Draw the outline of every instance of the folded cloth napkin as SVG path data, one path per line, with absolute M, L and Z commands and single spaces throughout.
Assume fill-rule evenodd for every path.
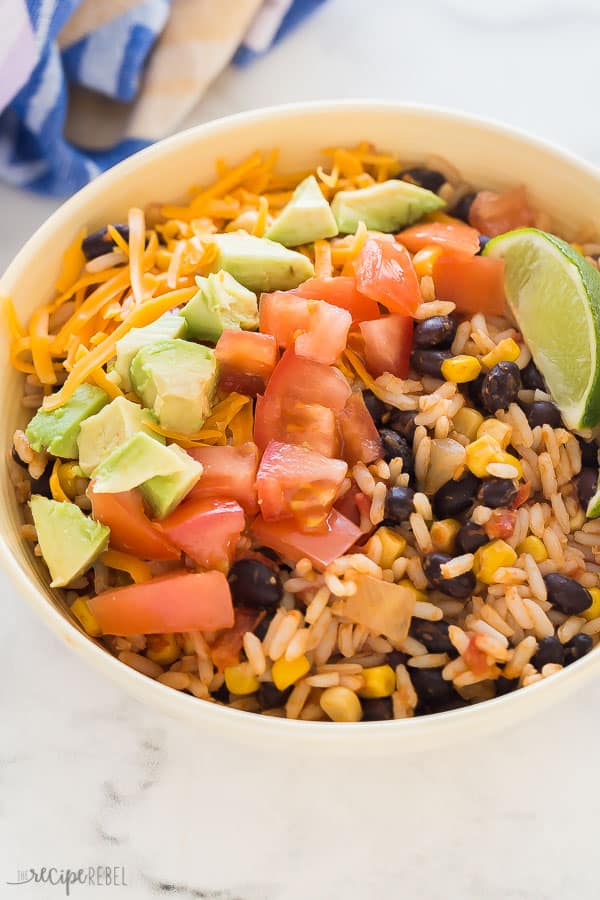
M 9 0 L 7 6 L 0 0 L 0 178 L 42 193 L 60 196 L 75 192 L 98 173 L 176 128 L 213 80 L 230 61 L 243 67 L 276 43 L 325 0 Z

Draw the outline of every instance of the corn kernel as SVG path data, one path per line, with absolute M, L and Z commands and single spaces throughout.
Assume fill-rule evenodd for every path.
M 452 553 L 454 546 L 456 535 L 461 526 L 457 520 L 453 519 L 443 519 L 433 523 L 430 530 L 431 538 L 434 546 L 436 550 L 446 553 Z
M 321 707 L 331 720 L 338 722 L 357 722 L 361 720 L 362 716 L 362 710 L 360 702 L 356 694 L 348 688 L 340 686 L 336 686 L 324 690 L 320 698 L 320 703 Z
M 493 349 L 482 357 L 481 361 L 487 368 L 491 368 L 498 363 L 503 361 L 510 362 L 515 362 L 521 353 L 519 345 L 511 338 L 502 339 Z
M 478 435 L 478 430 L 484 418 L 478 411 L 468 407 L 461 407 L 454 417 L 454 427 L 457 432 L 466 436 L 473 442 Z
M 458 383 L 464 383 L 472 381 L 477 378 L 481 371 L 481 364 L 477 358 L 469 355 L 458 355 L 444 360 L 441 366 L 441 373 L 446 380 Z
M 389 696 L 394 692 L 396 685 L 396 680 L 395 673 L 391 666 L 387 665 L 382 665 L 363 669 L 363 677 L 365 681 L 365 686 L 358 691 L 360 697 L 370 699 L 380 698 Z
M 310 670 L 310 663 L 307 656 L 303 655 L 293 660 L 287 661 L 283 656 L 274 663 L 272 669 L 272 675 L 273 681 L 278 690 L 283 691 L 300 679 Z
M 153 634 L 147 636 L 146 654 L 151 660 L 162 665 L 170 665 L 176 661 L 180 655 L 180 649 L 174 634 Z
M 381 541 L 382 552 L 379 562 L 382 568 L 391 568 L 395 560 L 402 556 L 406 546 L 406 539 L 392 530 L 391 528 L 385 527 L 380 527 L 375 534 Z M 369 546 L 367 543 L 367 552 Z
M 225 681 L 227 688 L 231 693 L 239 695 L 246 695 L 254 693 L 259 689 L 260 684 L 257 678 L 252 671 L 247 663 L 242 663 L 238 665 L 227 667 L 224 670 Z
M 437 259 L 443 251 L 441 247 L 437 246 L 428 246 L 419 251 L 414 255 L 412 260 L 415 271 L 419 278 L 432 275 L 434 266 Z
M 534 536 L 530 536 L 526 538 L 518 545 L 517 550 L 519 554 L 528 554 L 532 556 L 536 563 L 544 562 L 548 558 L 548 554 L 544 544 L 540 538 Z
M 473 474 L 480 478 L 484 478 L 487 474 L 487 467 L 490 463 L 499 461 L 498 456 L 504 452 L 497 440 L 489 435 L 484 435 L 466 446 L 466 465 Z
M 502 449 L 506 449 L 512 437 L 512 429 L 510 425 L 506 424 L 495 418 L 488 418 L 482 422 L 477 431 L 478 438 L 488 434 L 498 442 Z
M 88 598 L 80 597 L 70 606 L 70 611 L 76 618 L 89 636 L 96 637 L 102 634 L 102 629 L 94 616 L 90 610 L 87 602 Z
M 588 590 L 592 598 L 592 605 L 585 610 L 580 614 L 589 621 L 600 616 L 600 589 L 596 588 L 589 588 Z
M 415 601 L 420 601 L 424 602 L 428 600 L 428 597 L 426 593 L 414 587 L 414 586 L 410 580 L 405 578 L 398 582 L 399 585 L 408 589 L 412 591 L 414 594 Z
M 523 478 L 523 472 L 521 462 L 517 457 L 502 450 L 493 461 L 499 463 L 509 465 L 515 468 L 517 472 L 516 477 L 520 479 Z
M 512 566 L 518 557 L 515 550 L 502 540 L 496 540 L 478 549 L 475 554 L 474 566 L 473 566 L 476 577 L 485 584 L 493 584 L 494 576 L 498 568 Z
M 67 462 L 60 465 L 58 472 L 58 477 L 62 488 L 64 492 L 70 499 L 74 499 L 77 493 L 76 485 L 76 481 L 82 474 L 78 464 L 74 462 Z

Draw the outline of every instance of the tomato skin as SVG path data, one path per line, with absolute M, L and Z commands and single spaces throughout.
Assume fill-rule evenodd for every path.
M 184 502 L 170 515 L 162 521 L 160 527 L 171 542 L 180 548 L 198 564 L 207 568 L 225 568 L 231 560 L 238 540 L 245 527 L 245 515 L 240 505 L 233 500 L 217 499 L 192 499 Z
M 406 378 L 408 374 L 412 347 L 413 325 L 413 319 L 406 316 L 390 315 L 381 318 L 377 321 L 363 322 L 359 327 L 365 342 L 365 359 L 367 370 L 376 378 L 385 373 L 390 373 L 400 378 Z
M 252 396 L 262 391 L 277 362 L 277 348 L 275 340 L 271 335 L 239 330 L 224 330 L 216 345 L 215 353 L 219 366 L 219 384 L 223 390 L 240 392 Z
M 345 407 L 338 415 L 338 421 L 342 437 L 344 458 L 350 466 L 360 461 L 367 464 L 375 461 L 383 456 L 383 449 L 379 433 L 363 399 L 362 392 L 358 391 L 352 394 Z
M 480 250 L 478 230 L 458 220 L 454 222 L 426 222 L 415 225 L 404 230 L 396 235 L 396 240 L 406 247 L 410 252 L 415 253 L 427 247 L 438 246 L 449 252 L 464 253 L 468 255 L 476 255 Z
M 347 276 L 336 276 L 338 277 L 311 278 L 290 292 L 307 299 L 323 300 L 333 305 L 349 311 L 354 322 L 379 318 L 380 312 L 376 302 L 363 294 L 357 288 L 354 278 Z
M 260 307 L 260 327 L 262 332 L 269 332 L 280 346 L 287 347 L 294 344 L 296 355 L 327 365 L 333 364 L 345 349 L 348 332 L 352 320 L 349 312 L 326 302 L 319 300 L 309 300 L 288 292 L 275 292 L 262 295 Z
M 534 225 L 534 215 L 528 204 L 525 188 L 521 185 L 514 189 L 503 193 L 498 193 L 490 191 L 482 191 L 477 194 L 471 206 L 469 213 L 469 222 L 483 234 L 489 237 L 494 237 L 505 232 L 522 227 L 528 227 Z
M 333 508 L 325 520 L 322 530 L 317 532 L 303 532 L 294 520 L 286 520 L 275 522 L 267 522 L 259 515 L 252 524 L 252 532 L 257 541 L 281 554 L 285 558 L 295 562 L 304 557 L 309 558 L 315 567 L 321 570 L 347 551 L 361 536 L 361 531 L 356 525 Z
M 320 527 L 335 499 L 338 490 L 347 473 L 347 464 L 341 460 L 331 459 L 305 448 L 272 440 L 266 447 L 257 474 L 257 491 L 262 516 L 265 522 L 288 518 L 296 518 L 306 528 Z
M 278 363 L 268 384 L 265 396 L 283 398 L 297 402 L 323 405 L 337 411 L 343 408 L 351 392 L 349 385 L 343 375 L 337 369 L 298 356 L 293 349 L 288 349 Z
M 253 632 L 265 615 L 265 611 L 259 611 L 237 606 L 234 610 L 235 619 L 233 625 L 220 633 L 210 649 L 213 663 L 220 673 L 227 667 L 236 664 L 240 661 L 240 654 L 243 643 L 243 637 L 246 632 Z
M 458 312 L 472 314 L 479 312 L 494 315 L 502 315 L 505 308 L 504 277 L 504 260 L 481 256 L 472 257 L 443 255 L 434 262 L 433 278 L 438 299 L 451 301 L 455 303 Z
M 359 291 L 394 312 L 406 315 L 413 315 L 419 305 L 421 298 L 418 280 L 409 254 L 405 247 L 393 241 L 371 238 L 366 241 L 354 265 L 356 284 Z
M 150 520 L 145 514 L 141 494 L 136 490 L 113 494 L 95 493 L 93 480 L 88 487 L 87 494 L 92 503 L 92 517 L 110 528 L 110 546 L 117 550 L 132 554 L 146 560 L 177 560 L 181 553 Z
M 258 511 L 255 482 L 258 465 L 258 448 L 252 441 L 236 447 L 228 445 L 200 447 L 189 449 L 187 453 L 203 465 L 203 472 L 201 478 L 186 499 L 198 499 L 220 497 L 237 501 L 248 515 L 255 515 Z
M 271 335 L 279 347 L 285 348 L 292 344 L 296 332 L 308 330 L 310 324 L 309 303 L 307 299 L 298 296 L 291 291 L 278 291 L 271 293 L 263 293 L 260 300 L 259 313 L 259 326 L 261 333 Z
M 234 621 L 234 612 L 229 587 L 225 576 L 219 572 L 212 571 L 201 574 L 185 573 L 156 578 L 146 582 L 107 591 L 89 599 L 88 604 L 92 613 L 97 620 L 104 634 L 127 635 L 213 630 L 230 627 Z

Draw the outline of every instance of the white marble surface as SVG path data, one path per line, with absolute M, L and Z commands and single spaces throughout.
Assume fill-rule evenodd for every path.
M 218 900 L 314 900 L 380 898 L 487 900 L 586 900 L 600 894 L 595 866 L 600 795 L 598 769 L 600 685 L 584 688 L 578 696 L 512 731 L 468 745 L 382 761 L 314 760 L 229 744 L 189 729 L 137 704 L 86 667 L 53 638 L 1 578 L 2 620 L 0 635 L 0 897 L 48 900 L 63 895 L 60 887 L 7 887 L 20 868 L 50 866 L 125 865 L 128 888 L 74 888 L 71 896 L 214 898 Z M 411 5 L 393 0 L 332 0 L 310 23 L 250 71 L 224 73 L 189 122 L 198 121 L 267 103 L 328 97 L 377 96 L 454 106 L 507 121 L 559 142 L 600 163 L 600 139 L 589 86 L 597 82 L 600 12 L 596 0 L 505 0 L 500 5 L 463 0 L 427 0 Z M 0 186 L 0 265 L 5 262 L 55 205 Z

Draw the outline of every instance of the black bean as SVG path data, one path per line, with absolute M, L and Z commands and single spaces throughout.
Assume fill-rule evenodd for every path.
M 575 481 L 580 504 L 585 511 L 589 502 L 596 492 L 598 481 L 598 469 L 585 467 L 581 471 Z
M 532 428 L 546 424 L 553 428 L 561 427 L 562 423 L 561 413 L 556 405 L 549 401 L 535 401 L 531 403 L 523 403 L 522 405 L 529 424 Z
M 415 410 L 407 411 L 394 410 L 389 417 L 388 424 L 390 428 L 412 442 L 416 428 L 415 422 L 415 418 L 418 413 Z
M 514 691 L 518 687 L 519 679 L 510 679 L 500 675 L 495 682 L 496 690 L 496 696 L 502 696 Z
M 398 177 L 403 180 L 408 181 L 433 192 L 436 193 L 446 181 L 445 175 L 436 170 L 421 166 L 412 167 L 404 169 L 399 172 Z
M 515 363 L 502 361 L 498 363 L 485 375 L 481 389 L 483 405 L 488 412 L 494 413 L 502 409 L 507 409 L 510 403 L 515 401 L 521 388 L 520 370 Z
M 52 494 L 50 486 L 50 478 L 53 470 L 54 460 L 51 460 L 40 477 L 36 479 L 31 479 L 31 494 L 38 494 L 48 498 L 52 498 Z
M 456 693 L 451 682 L 444 680 L 439 669 L 424 669 L 410 668 L 410 674 L 411 680 L 418 697 L 418 704 L 416 712 L 420 714 L 426 714 L 467 705 Z
M 272 709 L 284 706 L 292 690 L 292 686 L 282 692 L 271 682 L 261 682 L 257 695 L 258 701 L 262 709 Z
M 17 463 L 21 467 L 26 470 L 28 470 L 28 464 L 21 459 L 21 458 L 13 445 L 11 452 L 12 460 Z
M 586 441 L 577 436 L 581 451 L 582 457 L 582 466 L 587 467 L 598 468 L 598 453 L 599 447 L 596 441 Z
M 569 665 L 586 655 L 592 649 L 593 643 L 591 636 L 581 633 L 576 635 L 568 642 L 564 646 L 564 665 Z
M 423 561 L 423 568 L 426 576 L 432 587 L 451 597 L 458 599 L 465 599 L 469 597 L 475 588 L 476 580 L 472 571 L 450 578 L 444 578 L 441 572 L 441 565 L 450 561 L 452 557 L 443 553 L 435 552 L 426 556 Z
M 485 375 L 482 373 L 474 380 L 465 384 L 461 385 L 462 389 L 466 389 L 466 393 L 474 406 L 481 409 L 483 405 L 482 391 Z
M 532 359 L 521 371 L 521 378 L 523 387 L 529 390 L 536 390 L 547 391 L 546 383 L 544 378 L 537 368 Z
M 388 407 L 372 392 L 368 390 L 363 390 L 363 399 L 370 414 L 377 427 L 381 426 L 383 417 L 388 411 Z
M 389 462 L 392 459 L 399 457 L 403 459 L 403 472 L 413 473 L 414 465 L 412 451 L 406 439 L 391 429 L 381 429 L 379 433 L 382 442 L 384 454 L 384 459 Z
M 224 682 L 217 690 L 212 692 L 211 696 L 216 700 L 222 703 L 228 704 L 230 700 L 230 694 Z
M 468 471 L 458 479 L 451 480 L 442 485 L 434 495 L 432 499 L 434 512 L 438 518 L 453 518 L 468 510 L 474 504 L 481 482 L 475 475 Z
M 537 650 L 531 661 L 537 670 L 540 672 L 544 665 L 549 663 L 562 665 L 564 661 L 564 652 L 563 645 L 557 637 L 553 636 L 549 636 L 539 640 Z
M 283 595 L 283 587 L 278 573 L 271 567 L 255 559 L 241 559 L 234 563 L 229 570 L 228 579 L 234 605 L 244 605 L 256 609 L 271 607 L 278 605 Z
M 485 480 L 481 490 L 481 497 L 483 505 L 493 508 L 505 507 L 509 506 L 516 496 L 518 491 L 518 487 L 512 479 L 491 477 Z
M 386 495 L 384 513 L 385 520 L 393 524 L 400 524 L 406 521 L 414 510 L 413 503 L 414 495 L 414 491 L 408 487 L 396 486 L 389 489 Z
M 456 537 L 456 545 L 458 550 L 463 553 L 475 553 L 476 550 L 488 543 L 490 539 L 487 535 L 483 527 L 469 520 L 458 531 Z
M 427 349 L 431 348 L 446 349 L 451 345 L 456 333 L 457 323 L 451 316 L 434 316 L 417 323 L 414 329 L 413 336 L 413 346 L 420 349 Z
M 279 563 L 279 557 L 277 553 L 273 549 L 264 546 L 260 546 L 255 548 L 256 552 L 274 561 L 275 562 Z
M 392 700 L 388 696 L 383 698 L 365 699 L 361 700 L 363 715 L 362 721 L 372 721 L 391 720 L 393 717 Z
M 469 216 L 472 204 L 476 196 L 476 192 L 469 192 L 462 197 L 455 206 L 451 209 L 450 214 L 454 217 L 460 219 L 465 222 L 469 223 Z
M 443 621 L 432 622 L 413 618 L 411 622 L 410 635 L 417 640 L 424 644 L 430 653 L 446 653 L 453 657 L 457 656 L 457 652 L 450 640 L 448 636 L 449 625 Z
M 588 590 L 573 579 L 557 573 L 550 573 L 544 577 L 548 595 L 548 601 L 566 615 L 575 615 L 589 608 L 592 602 L 592 598 Z
M 409 658 L 409 655 L 397 650 L 392 650 L 387 655 L 386 662 L 395 670 L 398 665 L 402 664 L 406 664 Z
M 254 629 L 254 633 L 261 641 L 264 640 L 271 622 L 275 615 L 276 610 L 273 609 L 267 613 L 256 626 Z
M 490 237 L 488 237 L 484 235 L 479 235 L 479 251 L 478 255 L 480 255 L 489 241 L 490 241 Z
M 417 349 L 412 352 L 410 357 L 412 366 L 417 373 L 434 377 L 441 377 L 441 366 L 444 361 L 451 358 L 452 354 L 449 350 L 429 350 Z
M 82 250 L 85 256 L 88 261 L 111 251 L 113 247 L 113 242 L 106 227 L 104 227 L 92 233 L 85 238 L 82 243 Z M 114 227 L 124 240 L 128 242 L 129 236 L 129 227 L 125 224 L 115 224 Z

